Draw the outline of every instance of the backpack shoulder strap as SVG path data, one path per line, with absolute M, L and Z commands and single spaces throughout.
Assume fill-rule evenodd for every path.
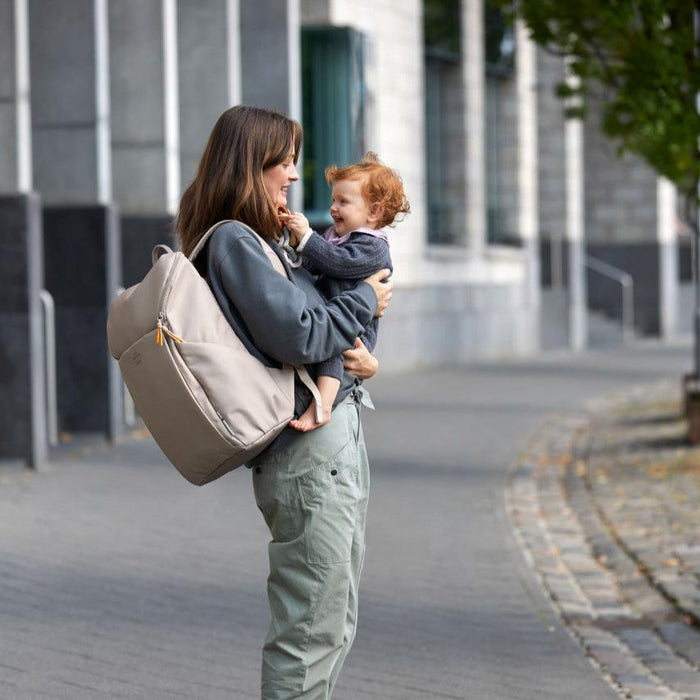
M 225 223 L 231 222 L 234 220 L 221 220 L 209 228 L 201 237 L 187 259 L 192 263 L 204 247 L 211 236 L 218 228 L 220 226 Z
M 322 410 L 322 399 L 319 391 L 316 385 L 306 369 L 302 364 L 298 366 L 293 366 L 293 368 L 302 382 L 309 390 L 315 401 L 315 417 L 317 422 L 321 422 L 323 413 Z
M 250 227 L 248 227 L 244 224 L 242 224 L 258 241 L 270 260 L 271 264 L 278 273 L 289 279 L 287 271 L 279 257 L 266 240 Z
M 221 225 L 229 222 L 238 224 L 244 228 L 257 240 L 270 260 L 271 264 L 278 273 L 288 278 L 287 272 L 281 261 L 264 238 L 249 226 L 240 221 L 228 219 L 229 220 L 222 220 L 216 223 L 206 231 L 197 243 L 188 258 L 190 262 L 194 262 L 195 259 L 204 247 L 209 239 L 213 234 Z

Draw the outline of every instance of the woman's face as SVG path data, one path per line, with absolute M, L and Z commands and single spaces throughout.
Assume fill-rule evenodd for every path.
M 287 191 L 290 184 L 300 178 L 293 160 L 294 155 L 291 151 L 290 154 L 284 162 L 269 168 L 263 169 L 263 184 L 275 207 L 287 207 Z

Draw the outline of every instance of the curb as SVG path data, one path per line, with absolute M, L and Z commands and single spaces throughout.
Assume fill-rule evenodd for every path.
M 700 631 L 687 624 L 689 616 L 660 591 L 611 527 L 592 497 L 589 482 L 589 456 L 595 425 L 610 414 L 610 400 L 594 409 L 552 418 L 527 443 L 510 477 L 506 493 L 506 509 L 519 544 L 563 624 L 582 647 L 591 661 L 621 697 L 651 700 L 700 700 Z

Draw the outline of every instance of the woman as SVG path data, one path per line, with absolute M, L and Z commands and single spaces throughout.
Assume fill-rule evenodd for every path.
M 273 619 L 263 648 L 262 697 L 268 700 L 286 698 L 329 698 L 354 636 L 358 586 L 364 550 L 364 532 L 370 472 L 360 423 L 361 380 L 376 372 L 376 361 L 357 340 L 358 334 L 375 315 L 381 316 L 391 295 L 392 283 L 382 283 L 389 270 L 373 275 L 352 290 L 326 301 L 317 291 L 312 277 L 301 267 L 291 267 L 276 243 L 279 235 L 278 209 L 286 206 L 288 187 L 299 178 L 296 167 L 302 140 L 301 125 L 278 113 L 240 105 L 223 113 L 211 133 L 194 181 L 183 194 L 176 229 L 185 255 L 190 253 L 200 236 L 215 222 L 228 218 L 242 222 L 269 240 L 271 249 L 265 251 L 245 226 L 234 222 L 219 227 L 199 257 L 201 268 L 230 323 L 251 353 L 270 365 L 317 363 L 347 349 L 345 373 L 330 422 L 318 430 L 302 434 L 289 427 L 251 464 L 256 501 L 270 530 L 268 596 Z M 300 416 L 312 400 L 307 388 L 298 382 L 295 388 L 295 411 Z M 274 270 L 267 255 L 279 255 L 292 279 L 287 280 Z

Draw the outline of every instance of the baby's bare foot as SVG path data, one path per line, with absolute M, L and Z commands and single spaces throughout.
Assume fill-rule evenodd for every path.
M 315 414 L 313 402 L 312 405 L 297 419 L 290 420 L 290 425 L 295 429 L 301 432 L 307 432 L 319 427 L 315 420 Z
M 301 432 L 307 432 L 317 427 L 314 422 L 308 421 L 302 417 L 298 419 L 294 419 L 290 421 L 289 425 L 295 429 Z
M 307 432 L 318 428 L 329 422 L 330 416 L 324 416 L 321 422 L 317 422 L 315 416 L 315 405 L 313 402 L 306 411 L 297 419 L 292 419 L 288 425 L 301 432 Z

